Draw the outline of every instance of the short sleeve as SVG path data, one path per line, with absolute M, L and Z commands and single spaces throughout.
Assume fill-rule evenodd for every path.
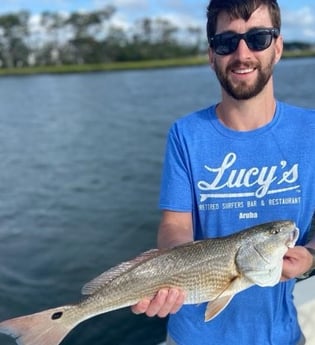
M 189 160 L 184 140 L 179 133 L 178 127 L 175 123 L 170 130 L 168 135 L 164 162 L 162 174 L 160 197 L 160 201 L 159 205 L 161 209 L 182 212 L 190 212 L 192 209 L 192 191 L 189 167 Z

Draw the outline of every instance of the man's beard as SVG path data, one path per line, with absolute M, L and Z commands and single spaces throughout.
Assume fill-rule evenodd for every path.
M 231 71 L 240 68 L 256 68 L 258 75 L 256 81 L 252 85 L 248 85 L 246 81 L 239 81 L 238 85 L 234 85 L 229 79 L 227 73 L 220 69 L 215 60 L 214 65 L 214 69 L 218 79 L 223 89 L 232 97 L 237 100 L 247 100 L 256 97 L 264 88 L 270 79 L 272 75 L 274 63 L 273 65 L 274 58 L 268 64 L 263 70 L 261 64 L 254 65 L 249 63 L 243 63 L 240 61 L 235 61 L 230 65 L 226 69 L 226 71 Z

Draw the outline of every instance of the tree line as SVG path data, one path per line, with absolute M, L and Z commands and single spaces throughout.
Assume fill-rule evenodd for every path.
M 34 17 L 27 11 L 22 11 L 15 13 L 4 14 L 0 16 L 0 67 L 4 68 L 8 67 L 35 66 L 39 65 L 43 66 L 69 64 L 103 63 L 117 61 L 132 61 L 168 58 L 197 55 L 203 48 L 203 30 L 198 27 L 189 27 L 183 32 L 168 20 L 161 18 L 156 19 L 144 18 L 133 23 L 132 27 L 127 29 L 112 23 L 111 20 L 117 9 L 111 5 L 102 9 L 88 12 L 74 12 L 67 15 L 57 12 L 42 12 L 34 24 Z M 187 42 L 180 38 L 181 35 L 190 38 Z
M 107 6 L 102 9 L 88 12 L 73 12 L 67 15 L 57 12 L 44 12 L 38 15 L 36 22 L 30 12 L 24 11 L 0 15 L 0 67 L 7 68 L 29 66 L 43 66 L 77 64 L 93 64 L 120 61 L 136 61 L 194 56 L 205 52 L 207 48 L 205 28 L 188 26 L 182 30 L 166 18 L 144 18 L 133 23 L 131 27 L 126 29 L 110 21 L 117 10 L 114 6 Z M 303 43 L 303 47 L 311 47 L 307 43 Z M 301 47 L 298 42 L 292 47 Z

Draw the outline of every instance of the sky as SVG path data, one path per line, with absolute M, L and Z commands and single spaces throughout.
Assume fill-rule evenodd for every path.
M 62 12 L 67 13 L 77 11 L 89 11 L 103 8 L 109 5 L 114 5 L 116 11 L 112 19 L 113 22 L 126 28 L 138 19 L 162 17 L 171 20 L 177 27 L 198 26 L 204 28 L 206 22 L 205 13 L 208 0 L 103 0 L 1 0 L 0 13 L 15 12 L 21 10 L 27 10 L 35 16 L 44 11 Z M 315 0 L 278 0 L 280 6 L 282 11 L 282 33 L 286 41 L 298 40 L 315 43 Z

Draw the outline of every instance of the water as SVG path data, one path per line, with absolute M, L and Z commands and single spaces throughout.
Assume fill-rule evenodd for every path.
M 220 100 L 219 88 L 215 76 L 207 66 L 160 70 L 81 74 L 58 76 L 1 77 L 0 82 L 0 253 L 0 320 L 76 301 L 80 298 L 80 289 L 82 285 L 106 269 L 147 249 L 155 246 L 156 231 L 160 216 L 157 206 L 160 174 L 167 129 L 177 117 Z M 133 315 L 128 308 L 94 318 L 77 327 L 61 344 L 68 345 L 154 345 L 162 341 L 165 335 L 165 320 L 153 319 Z M 275 70 L 277 97 L 282 100 L 309 107 L 315 107 L 315 59 L 282 61 Z M 1 334 L 0 341 L 2 345 L 16 343 Z

